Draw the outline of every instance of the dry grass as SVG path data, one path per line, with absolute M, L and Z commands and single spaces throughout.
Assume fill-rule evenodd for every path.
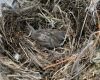
M 99 63 L 100 57 L 97 58 L 97 54 L 100 55 L 100 50 L 99 52 L 100 46 L 100 33 L 99 29 L 100 25 L 99 16 L 99 4 L 100 4 L 99 0 L 45 0 L 47 1 L 41 0 L 18 0 L 22 8 L 12 9 L 6 7 L 8 6 L 2 7 L 2 16 L 0 20 L 0 45 L 0 64 L 7 67 L 3 67 L 5 68 L 3 69 L 7 71 L 0 71 L 0 76 L 1 80 L 86 80 L 98 80 L 100 77 L 98 74 L 100 74 L 100 72 L 94 72 L 98 70 L 96 68 L 100 67 L 100 61 Z M 51 31 L 55 30 L 64 32 L 65 34 L 64 40 L 62 41 L 61 46 L 53 48 L 54 49 L 49 49 L 45 47 L 41 46 L 37 40 L 33 40 L 32 37 L 36 31 L 41 30 L 41 29 L 46 31 L 46 30 L 50 29 Z M 6 79 L 3 79 L 4 76 L 6 76 Z M 85 73 L 90 73 L 90 75 L 89 75 Z M 0 70 L 2 69 L 0 65 Z M 89 77 L 91 75 L 93 78 Z

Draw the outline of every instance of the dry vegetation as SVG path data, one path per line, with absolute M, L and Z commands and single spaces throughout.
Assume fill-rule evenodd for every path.
M 100 25 L 100 19 L 99 21 L 100 13 L 100 4 L 99 0 L 18 0 L 19 3 L 13 3 L 11 7 L 6 4 L 2 4 L 2 15 L 0 19 L 0 80 L 99 80 L 100 78 Z

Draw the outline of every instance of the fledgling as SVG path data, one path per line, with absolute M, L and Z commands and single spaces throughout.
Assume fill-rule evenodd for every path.
M 52 49 L 58 47 L 60 47 L 62 42 L 63 42 L 63 41 L 65 37 L 65 32 L 56 30 L 48 29 L 45 30 L 43 29 L 39 30 L 38 29 L 35 33 L 31 33 L 30 37 L 35 40 L 36 40 L 37 44 L 41 45 L 43 47 L 47 47 L 45 48 Z

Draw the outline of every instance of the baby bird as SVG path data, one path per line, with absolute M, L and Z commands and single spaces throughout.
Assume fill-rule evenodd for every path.
M 38 30 L 33 33 L 31 33 L 30 37 L 36 41 L 37 43 L 38 44 L 42 46 L 43 47 L 47 47 L 45 48 L 52 49 L 58 47 L 60 47 L 62 42 L 64 41 L 65 36 L 65 32 L 56 30 L 48 29 L 44 30 L 46 29 L 40 29 L 42 30 Z

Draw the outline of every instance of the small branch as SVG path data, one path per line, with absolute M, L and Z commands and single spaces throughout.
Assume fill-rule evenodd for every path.
M 71 57 L 67 57 L 63 60 L 57 63 L 52 64 L 48 65 L 45 67 L 44 66 L 44 70 L 54 67 L 59 66 L 57 65 L 63 64 L 70 61 L 74 61 L 77 57 L 77 55 L 72 55 Z

